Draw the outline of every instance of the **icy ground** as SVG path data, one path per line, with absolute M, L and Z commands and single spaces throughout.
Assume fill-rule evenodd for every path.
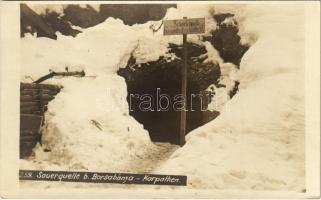
M 174 145 L 150 143 L 147 131 L 129 115 L 126 99 L 126 85 L 124 80 L 116 74 L 117 68 L 125 66 L 132 50 L 138 46 L 135 56 L 142 62 L 156 60 L 161 56 L 174 56 L 166 53 L 168 42 L 181 43 L 181 37 L 175 36 L 164 37 L 161 30 L 154 35 L 149 28 L 151 22 L 143 25 L 125 26 L 121 21 L 110 18 L 103 23 L 86 30 L 75 38 L 59 36 L 57 41 L 29 36 L 21 39 L 22 59 L 22 80 L 26 82 L 25 76 L 39 77 L 47 73 L 49 69 L 62 70 L 67 66 L 70 70 L 84 69 L 88 75 L 96 77 L 56 79 L 47 82 L 61 84 L 65 87 L 50 104 L 46 116 L 47 124 L 44 130 L 43 145 L 36 148 L 33 157 L 21 161 L 21 169 L 72 170 L 112 172 L 126 170 L 134 172 L 146 172 L 188 175 L 188 189 L 229 190 L 284 190 L 300 192 L 305 190 L 304 145 L 304 7 L 300 5 L 276 5 L 214 5 L 194 7 L 190 5 L 181 5 L 176 9 L 169 9 L 166 19 L 180 18 L 184 16 L 191 17 L 207 17 L 207 35 L 211 29 L 215 29 L 215 24 L 208 12 L 234 12 L 238 21 L 243 42 L 251 44 L 251 48 L 243 57 L 239 71 L 233 74 L 233 79 L 240 81 L 240 90 L 232 100 L 223 105 L 221 115 L 213 121 L 195 130 L 187 136 L 186 146 L 178 149 Z M 191 35 L 188 40 L 201 43 L 197 35 Z M 102 131 L 92 124 L 93 119 L 102 125 Z M 43 183 L 37 187 L 53 187 L 53 183 Z M 107 184 L 95 187 L 115 187 Z M 219 63 L 223 60 L 212 54 Z M 48 148 L 52 152 L 43 152 L 44 148 Z M 185 188 L 171 188 L 180 190 Z
M 154 146 L 150 146 L 145 149 L 144 148 L 145 152 L 141 155 L 134 158 L 130 159 L 124 169 L 121 169 L 121 171 L 128 172 L 128 170 L 140 173 L 151 173 L 155 171 L 161 167 L 179 147 L 177 145 L 173 145 L 168 143 L 155 143 L 155 145 Z

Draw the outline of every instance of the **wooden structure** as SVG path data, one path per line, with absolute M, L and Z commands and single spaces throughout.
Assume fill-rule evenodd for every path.
M 169 20 L 165 20 L 163 21 L 164 25 L 164 27 L 163 31 L 164 35 L 183 35 L 183 64 L 181 72 L 182 73 L 181 86 L 181 95 L 183 96 L 184 100 L 184 105 L 182 111 L 181 109 L 180 124 L 180 135 L 179 133 L 180 146 L 184 145 L 186 141 L 185 139 L 186 131 L 186 109 L 187 99 L 186 95 L 187 91 L 187 34 L 198 34 L 205 33 L 205 18 L 197 18 L 187 19 L 187 17 L 182 18 L 184 19 Z
M 40 129 L 44 122 L 44 114 L 47 110 L 47 106 L 49 102 L 55 98 L 55 97 L 60 91 L 62 87 L 55 85 L 46 84 L 30 83 L 21 83 L 20 88 L 20 159 L 31 155 L 32 149 L 36 146 L 37 142 L 41 142 L 41 136 Z

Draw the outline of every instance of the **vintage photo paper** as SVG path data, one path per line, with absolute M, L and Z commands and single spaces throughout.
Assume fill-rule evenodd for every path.
M 125 2 L 72 2 L 73 1 L 1 2 L 1 197 L 40 197 L 153 198 L 251 198 L 275 197 L 316 198 L 320 195 L 320 86 L 320 3 L 315 1 L 301 2 Z

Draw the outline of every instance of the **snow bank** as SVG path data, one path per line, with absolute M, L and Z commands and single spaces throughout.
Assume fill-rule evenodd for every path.
M 130 171 L 130 167 L 126 166 L 129 160 L 142 154 L 146 148 L 154 145 L 150 141 L 147 131 L 143 129 L 142 125 L 129 116 L 126 98 L 127 94 L 126 85 L 124 79 L 116 74 L 119 67 L 125 67 L 130 54 L 138 46 L 135 56 L 142 62 L 156 60 L 168 51 L 166 42 L 159 42 L 147 25 L 134 28 L 123 24 L 121 20 L 110 18 L 103 23 L 86 30 L 75 38 L 58 35 L 57 41 L 46 38 L 36 38 L 29 35 L 21 39 L 22 59 L 23 63 L 21 77 L 22 81 L 29 82 L 31 77 L 36 79 L 48 73 L 50 69 L 57 71 L 64 71 L 67 66 L 69 71 L 80 70 L 85 70 L 87 77 L 80 78 L 70 77 L 47 80 L 45 83 L 60 84 L 64 87 L 54 100 L 50 102 L 46 114 L 46 125 L 43 130 L 43 146 L 38 146 L 35 150 L 35 156 L 27 160 L 21 160 L 22 168 L 32 169 L 36 168 L 45 169 L 63 169 L 107 171 Z M 148 42 L 159 46 L 147 46 Z M 48 148 L 51 152 L 43 152 Z
M 200 189 L 249 190 L 286 190 L 303 191 L 305 187 L 304 152 L 304 37 L 304 11 L 301 5 L 282 5 L 277 7 L 272 5 L 249 5 L 239 10 L 235 10 L 236 16 L 240 22 L 242 37 L 250 35 L 258 41 L 247 40 L 253 44 L 243 58 L 236 79 L 240 81 L 240 90 L 225 106 L 218 118 L 202 127 L 195 130 L 188 135 L 186 146 L 176 151 L 158 172 L 184 174 L 188 176 L 188 187 Z M 214 11 L 220 12 L 220 7 L 214 7 Z
M 54 100 L 49 103 L 46 115 L 46 125 L 43 129 L 43 145 L 34 149 L 35 155 L 27 160 L 21 160 L 21 168 L 30 169 L 113 171 L 130 171 L 134 167 L 127 164 L 133 160 L 143 158 L 148 150 L 163 151 L 164 146 L 151 143 L 147 131 L 128 114 L 128 105 L 126 101 L 127 91 L 124 79 L 116 74 L 118 69 L 126 66 L 127 62 L 131 55 L 135 57 L 137 63 L 144 63 L 158 60 L 161 55 L 170 60 L 176 55 L 168 53 L 168 43 L 182 44 L 182 36 L 172 36 L 164 37 L 162 28 L 156 32 L 152 31 L 151 27 L 158 27 L 162 21 L 152 21 L 145 24 L 130 26 L 124 25 L 120 19 L 108 18 L 105 22 L 93 27 L 86 29 L 75 38 L 61 35 L 57 33 L 58 37 L 57 41 L 46 38 L 37 38 L 31 35 L 27 35 L 21 39 L 22 62 L 21 81 L 30 82 L 31 78 L 36 79 L 48 73 L 50 69 L 56 71 L 64 71 L 67 66 L 69 71 L 82 70 L 86 71 L 86 77 L 81 78 L 71 77 L 49 79 L 45 83 L 60 84 L 64 87 Z M 179 14 L 182 9 L 171 9 L 167 14 L 167 18 L 172 18 Z M 196 42 L 200 42 L 198 35 L 193 35 L 188 39 Z M 39 13 L 47 6 L 33 6 L 33 9 L 39 8 Z M 168 152 L 176 147 L 168 146 Z M 213 19 L 209 24 L 214 23 Z
M 235 85 L 235 81 L 237 81 L 236 74 L 237 74 L 239 70 L 238 70 L 237 66 L 232 63 L 224 63 L 223 59 L 220 56 L 218 51 L 208 42 L 204 42 L 207 51 L 206 56 L 207 57 L 204 61 L 205 63 L 208 62 L 219 64 L 221 73 L 221 77 L 218 79 L 219 84 L 225 85 L 225 87 L 217 87 L 213 84 L 208 87 L 207 91 L 212 92 L 215 94 L 211 101 L 208 105 L 208 110 L 213 111 L 221 111 L 226 102 L 230 100 L 229 92 L 232 91 Z
M 208 15 L 209 7 L 213 13 L 235 12 L 243 42 L 253 44 L 242 60 L 240 70 L 236 70 L 234 65 L 222 61 L 215 50 L 206 43 L 200 41 L 197 35 L 188 36 L 188 40 L 205 45 L 208 52 L 208 61 L 221 63 L 222 77 L 220 81 L 225 84 L 231 80 L 240 82 L 240 90 L 231 101 L 224 100 L 220 110 L 221 114 L 217 119 L 195 130 L 187 136 L 186 146 L 175 151 L 165 164 L 156 163 L 161 168 L 153 173 L 183 174 L 188 176 L 188 187 L 197 189 L 252 190 L 270 190 L 279 189 L 300 191 L 304 190 L 304 65 L 304 12 L 300 5 L 295 6 L 249 5 L 186 5 L 168 9 L 165 19 L 188 17 L 207 17 L 207 34 L 216 27 L 216 22 Z M 52 79 L 45 82 L 64 85 L 63 89 L 49 105 L 49 109 L 46 115 L 47 124 L 44 128 L 43 146 L 35 148 L 35 156 L 27 160 L 21 160 L 21 169 L 50 169 L 116 171 L 130 170 L 129 161 L 142 156 L 154 145 L 149 141 L 148 134 L 139 123 L 129 116 L 126 98 L 126 85 L 124 80 L 116 74 L 117 69 L 125 66 L 131 54 L 140 62 L 155 61 L 161 56 L 167 56 L 170 60 L 173 55 L 167 54 L 168 42 L 182 44 L 182 36 L 162 36 L 163 30 L 154 33 L 150 27 L 158 27 L 162 22 L 151 22 L 130 27 L 123 24 L 121 20 L 108 18 L 105 22 L 85 30 L 75 38 L 58 35 L 57 41 L 45 38 L 36 38 L 29 35 L 21 39 L 22 61 L 22 81 L 31 81 L 26 76 L 37 78 L 48 73 L 48 70 L 63 71 L 68 65 L 69 71 L 84 69 L 88 77 Z M 222 90 L 222 96 L 226 98 L 226 90 Z M 43 152 L 46 147 L 52 152 Z

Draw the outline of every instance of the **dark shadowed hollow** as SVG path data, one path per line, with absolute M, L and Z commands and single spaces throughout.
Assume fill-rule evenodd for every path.
M 180 111 L 174 108 L 174 102 L 179 102 L 174 100 L 174 96 L 181 94 L 181 86 L 180 79 L 181 81 L 180 71 L 175 68 L 168 68 L 164 70 L 160 69 L 156 70 L 148 76 L 142 77 L 131 84 L 128 84 L 128 93 L 127 100 L 130 106 L 130 115 L 134 117 L 139 122 L 143 124 L 145 129 L 149 131 L 151 139 L 154 141 L 178 143 L 179 137 Z M 188 98 L 187 105 L 187 126 L 186 128 L 188 132 L 196 128 L 202 124 L 203 118 L 202 120 L 201 102 L 200 98 L 193 98 L 192 107 L 190 98 Z M 152 107 L 151 111 L 143 111 L 139 106 L 142 102 L 142 100 L 133 96 L 133 94 L 139 94 L 139 96 L 146 94 L 152 95 Z M 199 94 L 200 91 L 198 86 L 194 81 L 188 80 L 187 97 L 189 97 L 193 94 Z M 166 110 L 160 108 L 167 108 Z
M 168 62 L 165 58 L 161 57 L 156 61 L 140 64 L 136 64 L 136 60 L 133 56 L 129 59 L 126 68 L 119 69 L 118 74 L 125 78 L 128 93 L 127 100 L 130 107 L 130 114 L 148 130 L 152 141 L 165 142 L 169 142 L 175 144 L 179 144 L 180 118 L 180 110 L 175 109 L 178 101 L 174 97 L 181 94 L 181 68 L 183 64 L 181 59 L 182 55 L 182 47 L 174 44 L 170 44 L 170 51 L 178 57 L 172 61 Z M 186 106 L 187 112 L 186 131 L 187 133 L 196 128 L 204 124 L 218 115 L 218 112 L 201 111 L 206 109 L 209 102 L 210 96 L 205 90 L 210 84 L 216 84 L 220 74 L 219 66 L 214 64 L 204 64 L 201 60 L 195 59 L 207 52 L 205 48 L 192 43 L 187 44 L 189 56 L 188 58 L 187 79 L 187 102 Z M 146 94 L 152 96 L 152 108 L 148 111 L 143 111 L 139 106 L 142 102 L 141 96 Z M 169 102 L 168 110 L 157 110 L 157 106 L 166 107 Z M 169 97 L 170 101 L 160 97 L 166 95 Z M 199 95 L 193 97 L 192 95 Z
M 182 59 L 182 45 L 169 44 L 169 53 L 174 53 L 176 56 L 175 60 L 169 61 L 162 57 L 155 61 L 139 64 L 136 63 L 136 59 L 132 55 L 128 62 L 126 67 L 118 70 L 118 75 L 125 78 L 128 93 L 127 100 L 130 107 L 130 114 L 148 130 L 152 141 L 163 142 L 169 142 L 175 144 L 179 144 L 180 121 L 180 112 L 173 109 L 173 99 L 175 95 L 181 94 L 181 67 L 183 66 Z M 207 50 L 202 46 L 192 43 L 187 43 L 188 58 L 187 63 L 187 105 L 186 134 L 216 118 L 220 113 L 217 111 L 210 111 L 206 110 L 209 102 L 207 89 L 213 83 L 217 88 L 226 86 L 218 83 L 221 75 L 220 67 L 218 63 L 205 62 Z M 213 31 L 211 36 L 203 37 L 203 41 L 208 41 L 217 49 L 224 62 L 232 63 L 239 67 L 241 59 L 250 46 L 241 44 L 237 22 L 233 25 L 228 25 L 223 23 L 224 19 L 235 16 L 231 13 L 213 15 L 213 16 L 219 28 Z M 157 98 L 157 88 L 159 88 L 161 94 L 167 94 L 170 98 L 169 111 L 157 111 L 156 106 L 159 102 Z M 146 94 L 151 95 L 153 100 L 152 104 L 154 109 L 149 111 L 143 111 L 138 107 L 142 101 L 139 97 Z M 239 82 L 235 81 L 235 87 L 228 93 L 231 99 L 238 91 Z M 200 95 L 204 98 L 191 98 L 191 94 Z M 131 95 L 139 94 L 138 98 L 132 98 Z M 215 95 L 214 92 L 209 95 Z

